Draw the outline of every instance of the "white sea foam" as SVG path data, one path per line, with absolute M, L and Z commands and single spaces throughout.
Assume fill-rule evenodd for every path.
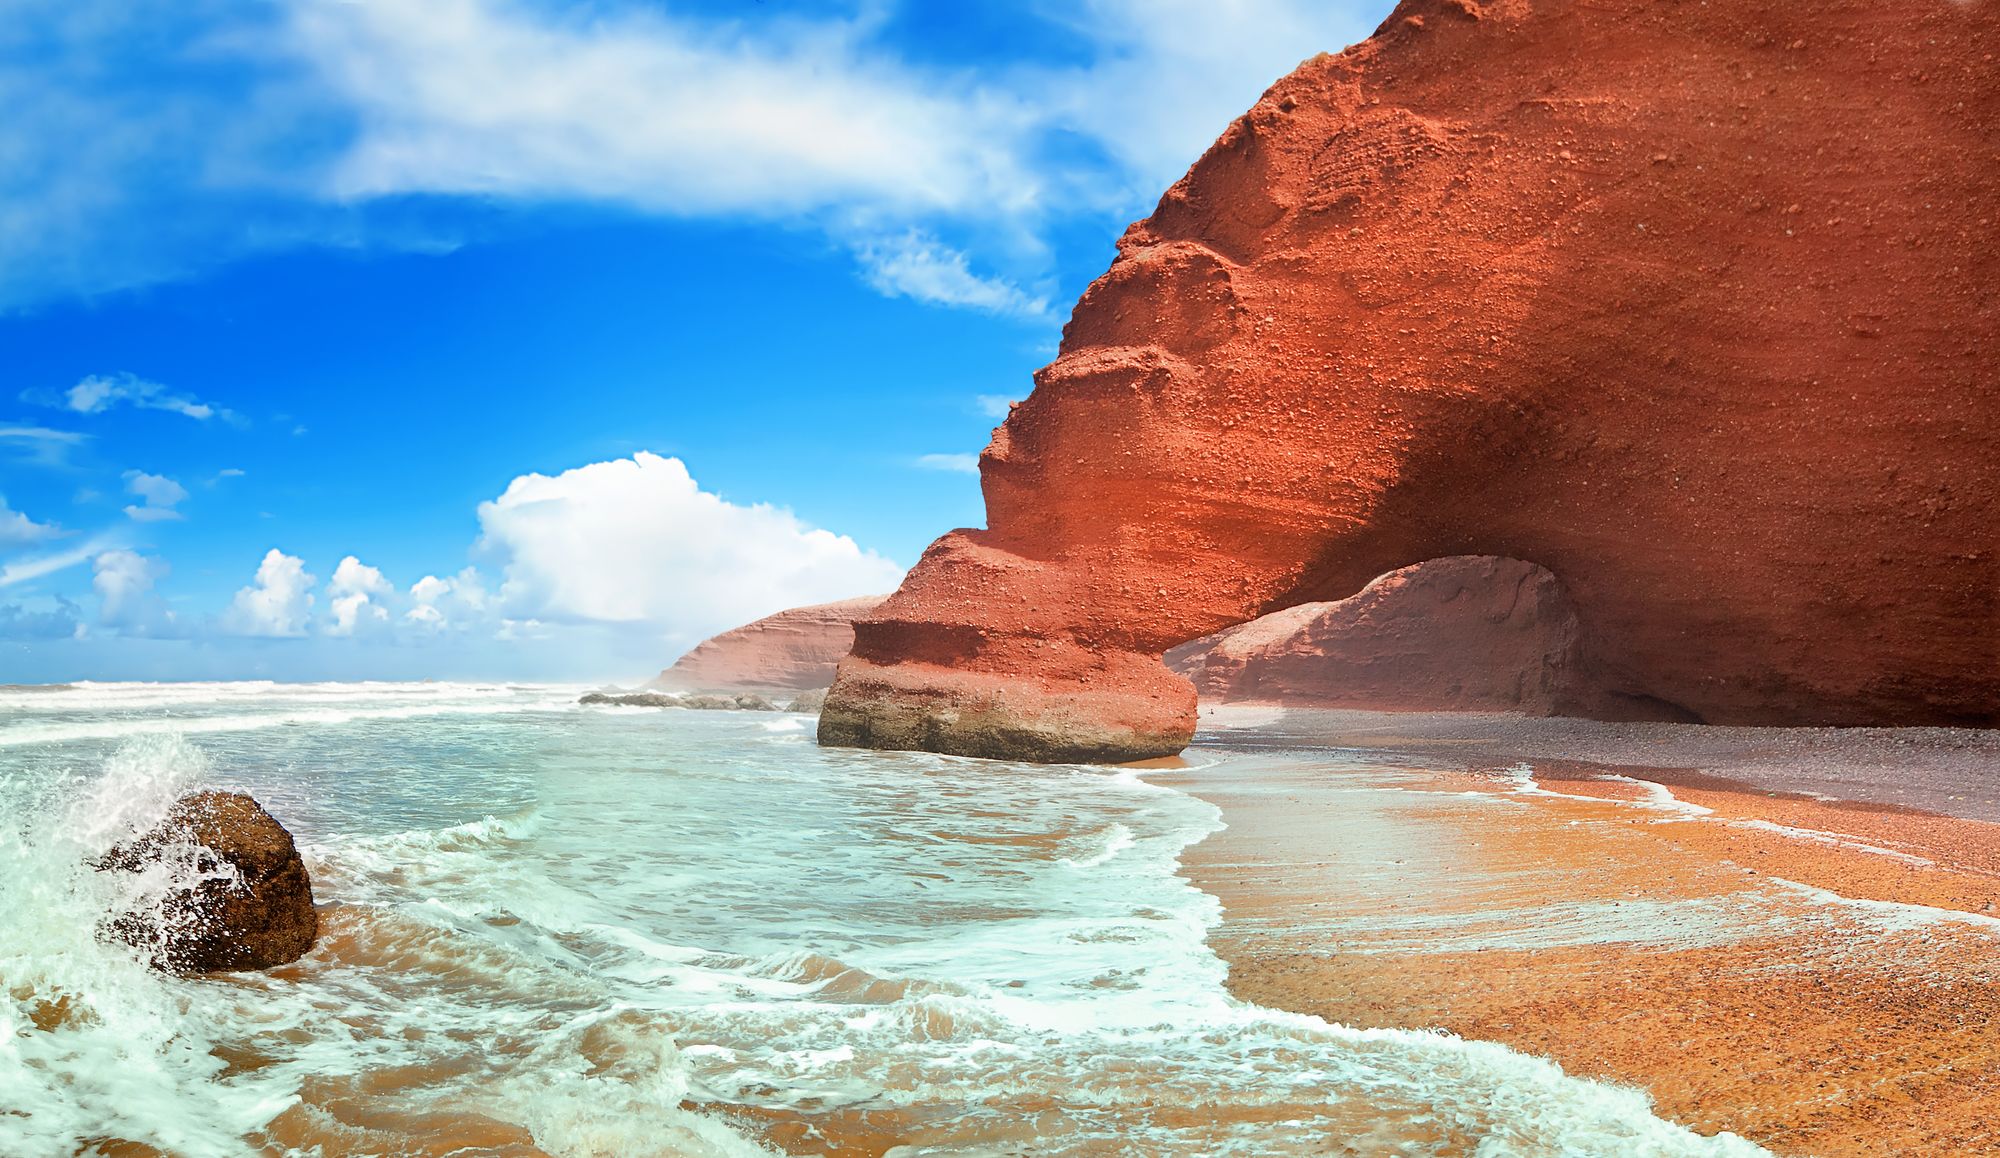
M 283 1108 L 285 1091 L 215 1082 L 223 1063 L 210 1055 L 198 1022 L 214 995 L 190 990 L 147 969 L 134 951 L 104 944 L 97 931 L 108 914 L 156 905 L 164 889 L 159 870 L 137 875 L 94 873 L 85 865 L 115 843 L 152 827 L 182 791 L 198 785 L 208 769 L 200 754 L 178 738 L 164 737 L 126 746 L 104 762 L 100 775 L 79 780 L 54 770 L 32 771 L 7 765 L 0 774 L 7 819 L 0 832 L 0 1008 L 0 1090 L 6 1090 L 8 1113 L 0 1113 L 0 1153 L 25 1157 L 71 1152 L 79 1140 L 92 1137 L 146 1138 L 174 1153 L 219 1154 L 239 1151 L 241 1137 Z
M 1102 831 L 1091 835 L 1085 843 L 1089 849 L 1080 857 L 1064 856 L 1059 862 L 1074 869 L 1090 869 L 1105 864 L 1120 853 L 1135 846 L 1137 842 L 1132 830 L 1122 824 L 1115 823 Z
M 1730 820 L 1732 826 L 1770 832 L 1788 837 L 1837 847 L 1892 859 L 1916 867 L 1931 867 L 1937 864 L 1931 859 L 1857 840 L 1837 834 L 1776 823 L 1760 819 Z
M 2000 919 L 1988 914 L 1929 906 L 1913 903 L 1849 897 L 1815 886 L 1776 876 L 1767 876 L 1766 880 L 1772 885 L 1856 918 L 1881 933 L 1923 931 L 1944 924 L 1968 925 L 2000 935 Z
M 62 691 L 0 693 L 0 748 L 115 740 L 133 736 L 163 734 L 202 735 L 290 727 L 327 727 L 357 722 L 576 710 L 577 688 L 436 684 L 277 684 L 256 682 L 192 685 L 128 684 L 78 684 Z

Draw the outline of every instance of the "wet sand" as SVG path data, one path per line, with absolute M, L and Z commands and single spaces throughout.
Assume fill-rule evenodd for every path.
M 1362 1026 L 1440 1029 L 1550 1057 L 1574 1074 L 1635 1084 L 1651 1092 L 1661 1114 L 1705 1132 L 1733 1131 L 1785 1155 L 1945 1155 L 2000 1151 L 2000 1126 L 1989 1112 L 2000 1083 L 2000 791 L 2000 735 L 1946 730 L 1721 729 L 1498 717 L 1228 709 L 1205 716 L 1200 745 L 1231 750 L 1232 760 L 1150 775 L 1220 805 L 1230 828 L 1187 851 L 1186 873 L 1225 904 L 1225 922 L 1213 937 L 1239 998 Z

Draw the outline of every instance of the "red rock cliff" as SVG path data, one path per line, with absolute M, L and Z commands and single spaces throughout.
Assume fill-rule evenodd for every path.
M 828 687 L 833 681 L 837 662 L 849 652 L 854 639 L 853 620 L 876 609 L 887 596 L 876 595 L 786 610 L 720 634 L 699 644 L 658 676 L 653 686 L 681 690 L 763 689 L 803 690 Z
M 1515 559 L 1474 556 L 1427 561 L 1383 575 L 1348 600 L 1300 604 L 1167 651 L 1166 666 L 1191 680 L 1203 700 L 1399 711 L 1506 711 L 1540 715 L 1589 713 L 1595 704 L 1595 689 L 1579 682 L 1579 626 L 1565 592 L 1547 569 Z
M 1367 42 L 1308 62 L 1272 88 L 1120 242 L 1117 260 L 1076 305 L 1058 357 L 995 435 L 981 462 L 990 529 L 947 534 L 859 631 L 821 720 L 822 742 L 1040 759 L 1126 759 L 1175 752 L 1192 734 L 1194 690 L 1157 661 L 1164 649 L 1281 607 L 1345 597 L 1387 570 L 1448 554 L 1503 554 L 1549 567 L 1574 600 L 1593 681 L 1614 694 L 1601 713 L 1741 723 L 2000 723 L 1996 478 L 2000 444 L 2000 4 L 1951 0 L 1685 3 L 1662 0 L 1410 0 Z

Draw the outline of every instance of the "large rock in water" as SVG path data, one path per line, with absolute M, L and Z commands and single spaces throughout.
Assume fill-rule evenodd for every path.
M 1665 4 L 1649 0 L 1409 0 L 1366 43 L 1306 63 L 1271 89 L 1120 242 L 1117 260 L 1077 304 L 1058 355 L 981 456 L 989 529 L 953 532 L 934 544 L 893 597 L 862 622 L 820 722 L 822 742 L 1035 759 L 1126 759 L 1171 754 L 1191 738 L 1196 695 L 1158 660 L 1164 649 L 1280 608 L 1346 597 L 1386 571 L 1443 555 L 1500 554 L 1548 567 L 1574 602 L 1598 715 L 1752 724 L 1993 724 L 2000 721 L 2000 244 L 2000 4 L 1926 0 Z
M 1506 711 L 1545 716 L 1590 700 L 1590 689 L 1577 687 L 1579 630 L 1573 607 L 1553 575 L 1535 564 L 1497 557 L 1454 557 L 1413 565 L 1381 577 L 1347 600 L 1301 604 L 1167 651 L 1166 666 L 1190 679 L 1204 700 L 1396 711 Z
M 684 690 L 757 689 L 795 691 L 828 687 L 833 681 L 836 665 L 850 650 L 854 640 L 853 620 L 876 609 L 888 596 L 876 595 L 786 610 L 712 637 L 682 656 L 653 682 L 659 687 Z
M 119 938 L 149 952 L 154 965 L 179 973 L 270 968 L 296 960 L 312 949 L 319 930 L 310 879 L 290 833 L 246 793 L 203 791 L 179 799 L 158 825 L 138 839 L 115 847 L 98 863 L 99 870 L 137 873 L 164 866 L 169 882 L 153 907 L 115 917 L 109 929 Z

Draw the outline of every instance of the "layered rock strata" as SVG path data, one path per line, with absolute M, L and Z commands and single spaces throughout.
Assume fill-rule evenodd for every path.
M 1539 566 L 1513 559 L 1473 556 L 1433 560 L 1384 575 L 1347 600 L 1301 604 L 1166 652 L 1166 666 L 1191 680 L 1203 700 L 1399 711 L 1504 711 L 1543 715 L 1583 709 L 1591 702 L 1592 689 L 1579 686 L 1579 630 L 1572 605 L 1552 574 Z
M 1058 355 L 981 456 L 989 529 L 952 532 L 933 545 L 896 594 L 864 620 L 820 721 L 822 742 L 1048 760 L 1144 758 L 1177 751 L 1193 733 L 1195 690 L 1158 661 L 1167 648 L 1279 609 L 1349 596 L 1379 574 L 1444 555 L 1509 555 L 1548 568 L 1573 600 L 1598 715 L 1714 722 L 1992 725 L 2000 721 L 2000 500 L 2000 84 L 2000 5 L 1939 0 L 1663 4 L 1647 0 L 1409 0 L 1365 43 L 1308 61 L 1264 95 L 1119 243 L 1117 260 L 1077 303 Z
M 653 686 L 674 690 L 720 690 L 749 689 L 798 691 L 828 687 L 834 680 L 836 664 L 853 646 L 853 620 L 876 609 L 887 596 L 875 595 L 787 610 L 722 633 L 699 644 L 658 676 Z

